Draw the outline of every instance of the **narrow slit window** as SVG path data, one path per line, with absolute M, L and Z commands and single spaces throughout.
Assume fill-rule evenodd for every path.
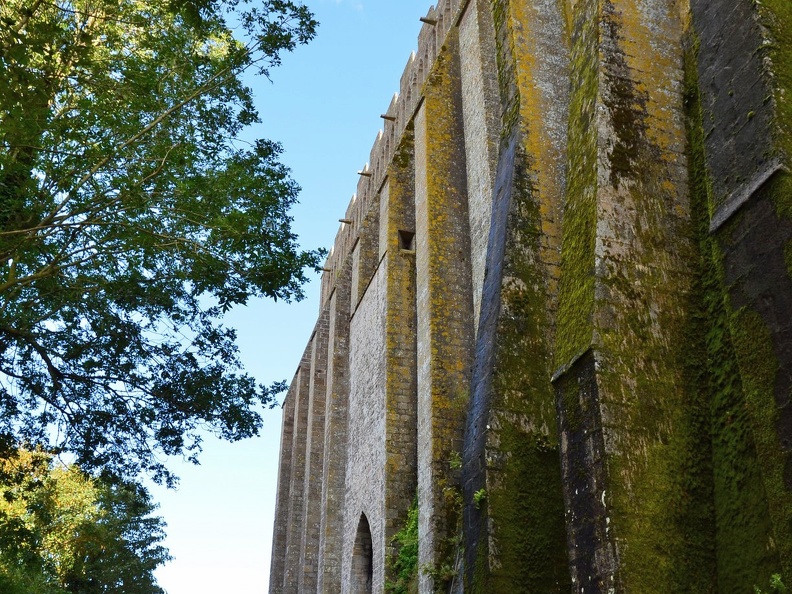
M 399 239 L 399 246 L 401 250 L 410 251 L 415 251 L 415 233 L 411 231 L 400 230 L 398 231 Z

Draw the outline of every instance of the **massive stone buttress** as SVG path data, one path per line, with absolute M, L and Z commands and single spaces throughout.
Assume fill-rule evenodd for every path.
M 792 6 L 785 0 L 442 0 L 428 11 L 418 40 L 326 263 L 318 322 L 285 399 L 270 594 L 467 593 L 740 593 L 769 588 L 773 573 L 792 586 L 792 178 Z M 412 506 L 417 510 L 417 554 L 406 586 L 394 589 L 407 557 L 403 533 Z

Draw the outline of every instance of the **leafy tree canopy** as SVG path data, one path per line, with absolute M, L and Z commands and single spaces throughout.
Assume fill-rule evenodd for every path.
M 168 552 L 160 543 L 164 537 L 164 524 L 161 518 L 150 516 L 155 508 L 148 493 L 139 486 L 124 482 L 107 482 L 91 478 L 76 467 L 54 464 L 51 456 L 40 452 L 19 451 L 0 461 L 0 591 L 9 594 L 162 594 L 153 576 L 154 569 L 170 559 Z
M 270 400 L 276 387 L 258 386 L 239 366 L 234 332 L 219 324 L 224 311 L 257 295 L 288 300 L 300 298 L 305 268 L 316 267 L 321 253 L 301 251 L 291 230 L 288 212 L 299 189 L 278 160 L 281 148 L 271 141 L 240 142 L 239 132 L 259 118 L 240 73 L 252 67 L 265 77 L 283 52 L 313 38 L 316 24 L 305 6 L 285 0 L 6 0 L 0 3 L 0 423 L 2 442 L 39 444 L 51 451 L 71 450 L 82 469 L 102 469 L 125 477 L 148 471 L 157 481 L 172 481 L 160 454 L 194 456 L 200 449 L 199 430 L 208 428 L 231 441 L 256 434 L 260 421 L 254 406 Z

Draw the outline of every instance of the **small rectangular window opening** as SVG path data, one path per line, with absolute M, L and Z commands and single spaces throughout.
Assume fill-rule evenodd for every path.
M 411 251 L 415 251 L 415 233 L 411 231 L 401 230 L 398 231 L 399 239 L 399 246 L 401 250 Z

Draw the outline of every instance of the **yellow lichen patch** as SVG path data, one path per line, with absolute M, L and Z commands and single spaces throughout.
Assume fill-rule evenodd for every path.
M 422 89 L 424 100 L 415 118 L 416 150 L 416 239 L 417 301 L 419 329 L 418 344 L 419 405 L 430 422 L 420 429 L 429 445 L 428 450 L 419 452 L 419 459 L 429 463 L 431 470 L 431 492 L 425 495 L 431 503 L 431 528 L 420 546 L 420 562 L 429 569 L 422 575 L 422 584 L 434 582 L 436 588 L 448 579 L 444 566 L 454 567 L 449 537 L 456 536 L 459 511 L 455 497 L 449 498 L 449 489 L 457 490 L 458 478 L 447 463 L 452 451 L 461 451 L 464 415 L 469 399 L 473 334 L 472 296 L 469 261 L 463 256 L 469 252 L 467 199 L 465 193 L 465 172 L 464 133 L 461 127 L 461 100 L 457 29 L 451 29 Z
M 566 91 L 568 50 L 565 46 L 567 41 L 560 22 L 563 17 L 561 12 L 546 14 L 547 8 L 531 2 L 511 2 L 509 20 L 519 102 L 520 124 L 524 134 L 523 144 L 528 157 L 530 176 L 539 204 L 541 214 L 542 252 L 539 256 L 543 262 L 552 265 L 560 264 L 562 200 L 565 186 L 564 163 L 566 156 L 566 139 L 567 111 L 559 107 L 566 104 L 564 95 Z M 556 27 L 543 27 L 546 22 L 554 23 Z M 552 60 L 548 53 L 552 48 L 555 53 Z
M 637 93 L 647 98 L 645 106 L 648 122 L 646 132 L 647 138 L 661 150 L 661 158 L 671 161 L 684 149 L 684 124 L 679 115 L 681 108 L 680 88 L 682 76 L 682 61 L 681 42 L 683 29 L 676 3 L 662 0 L 644 0 L 637 2 L 630 0 L 613 0 L 614 11 L 621 28 L 620 40 L 628 66 L 635 75 Z

